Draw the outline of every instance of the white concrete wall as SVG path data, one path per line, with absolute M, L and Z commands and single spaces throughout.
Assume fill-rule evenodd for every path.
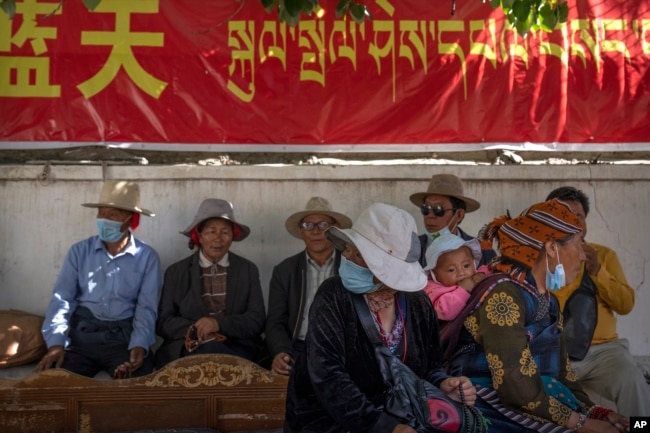
M 236 217 L 253 230 L 244 242 L 233 244 L 233 251 L 250 259 L 259 266 L 265 296 L 272 267 L 284 258 L 301 250 L 302 243 L 285 232 L 284 221 L 289 214 L 302 209 L 310 196 L 319 195 L 328 198 L 338 210 L 347 213 L 353 220 L 372 202 L 381 201 L 401 207 L 412 213 L 421 229 L 422 223 L 418 209 L 409 202 L 408 197 L 412 192 L 425 191 L 432 173 L 454 173 L 465 181 L 466 195 L 478 198 L 482 205 L 478 211 L 467 215 L 462 227 L 470 233 L 476 233 L 482 225 L 509 209 L 514 216 L 529 205 L 543 200 L 550 190 L 561 185 L 572 185 L 584 190 L 592 201 L 592 210 L 588 219 L 590 241 L 609 245 L 617 251 L 631 285 L 636 291 L 636 306 L 632 313 L 619 319 L 619 335 L 630 339 L 632 354 L 650 356 L 650 288 L 646 282 L 650 280 L 650 235 L 647 227 L 650 214 L 650 165 L 611 166 L 466 166 L 403 165 L 399 166 L 316 166 L 276 167 L 254 166 L 199 167 L 195 166 L 101 166 L 55 165 L 47 182 L 38 178 L 43 166 L 0 166 L 0 309 L 16 308 L 43 314 L 49 300 L 53 284 L 69 246 L 80 239 L 95 234 L 95 211 L 79 204 L 97 200 L 103 178 L 136 180 L 141 185 L 143 206 L 157 212 L 156 218 L 143 217 L 138 237 L 152 245 L 160 254 L 164 267 L 188 255 L 187 239 L 178 233 L 191 222 L 201 200 L 210 197 L 224 198 L 234 203 Z

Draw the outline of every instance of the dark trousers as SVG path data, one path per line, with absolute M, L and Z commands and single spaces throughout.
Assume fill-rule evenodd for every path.
M 128 349 L 128 344 L 76 344 L 72 343 L 66 350 L 62 368 L 87 377 L 94 377 L 99 371 L 106 370 L 111 376 L 115 372 L 116 368 L 123 363 L 130 360 L 130 352 Z M 144 359 L 143 365 L 138 369 L 132 372 L 132 377 L 139 377 L 153 372 L 154 368 L 153 358 L 150 352 Z
M 478 396 L 475 406 L 489 422 L 489 432 L 510 433 L 535 433 L 537 431 L 526 428 L 514 421 L 507 418 L 482 399 Z
M 99 371 L 106 370 L 111 376 L 119 365 L 130 360 L 130 352 L 128 347 L 132 330 L 132 319 L 113 321 L 103 321 L 95 318 L 89 310 L 80 306 L 71 317 L 69 334 L 70 344 L 66 349 L 62 368 L 87 377 L 94 377 Z M 132 372 L 133 378 L 151 373 L 154 368 L 153 356 L 149 353 L 145 358 L 142 367 Z
M 306 341 L 297 339 L 292 342 L 292 350 L 291 355 L 295 362 L 296 359 L 297 361 L 298 356 L 304 353 L 306 345 L 305 346 L 305 342 Z

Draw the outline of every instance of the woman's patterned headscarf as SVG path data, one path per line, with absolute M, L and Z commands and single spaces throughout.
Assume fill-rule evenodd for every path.
M 519 281 L 523 281 L 530 270 L 537 260 L 545 242 L 562 239 L 581 232 L 584 228 L 581 222 L 565 203 L 556 199 L 536 204 L 522 212 L 520 216 L 513 218 L 506 215 L 497 218 L 482 231 L 481 239 L 483 248 L 492 248 L 493 240 L 497 239 L 500 255 L 489 265 L 494 271 L 507 273 Z

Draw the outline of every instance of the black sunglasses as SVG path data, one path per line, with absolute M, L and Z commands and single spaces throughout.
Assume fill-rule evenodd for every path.
M 446 212 L 450 211 L 454 211 L 457 210 L 453 208 L 445 209 L 440 205 L 430 206 L 432 205 L 426 204 L 421 204 L 420 209 L 421 213 L 426 216 L 427 215 L 431 212 L 437 217 L 441 217 L 445 215 Z

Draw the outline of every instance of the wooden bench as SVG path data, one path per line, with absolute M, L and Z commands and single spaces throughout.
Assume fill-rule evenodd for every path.
M 244 359 L 228 355 L 195 355 L 177 360 L 149 375 L 138 378 L 119 380 L 100 380 L 88 378 L 60 369 L 46 371 L 18 380 L 0 380 L 0 425 L 3 433 L 62 432 L 100 433 L 180 428 L 211 428 L 222 433 L 281 428 L 284 422 L 287 378 L 276 374 Z

